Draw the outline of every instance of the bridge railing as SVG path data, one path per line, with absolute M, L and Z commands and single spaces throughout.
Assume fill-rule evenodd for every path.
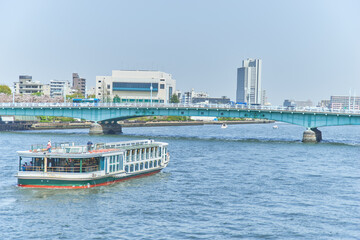
M 0 107 L 5 108 L 30 108 L 34 107 L 39 108 L 59 108 L 63 107 L 70 108 L 98 108 L 121 107 L 127 107 L 132 108 L 136 107 L 159 108 L 194 108 L 217 109 L 227 109 L 260 110 L 264 110 L 304 112 L 320 112 L 341 113 L 345 113 L 360 114 L 360 110 L 354 109 L 349 109 L 335 110 L 327 108 L 317 107 L 294 107 L 272 106 L 249 106 L 241 105 L 219 104 L 195 104 L 173 103 L 111 103 L 73 103 L 69 102 L 65 103 L 32 103 L 27 102 L 23 103 L 0 103 Z

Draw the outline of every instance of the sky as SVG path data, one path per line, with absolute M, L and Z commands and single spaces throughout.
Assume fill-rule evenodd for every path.
M 183 92 L 191 90 L 208 92 L 211 97 L 229 96 L 234 101 L 236 96 L 236 78 L 237 68 L 242 66 L 242 60 L 249 58 L 259 58 L 263 60 L 262 77 L 262 86 L 266 91 L 268 101 L 274 105 L 281 105 L 285 99 L 304 100 L 312 100 L 315 104 L 322 99 L 329 99 L 331 95 L 349 95 L 350 88 L 353 95 L 360 95 L 360 1 L 343 0 L 339 1 L 323 0 L 282 1 L 278 0 L 231 1 L 191 0 L 174 1 L 162 0 L 131 0 L 127 1 L 115 0 L 93 1 L 75 0 L 0 0 L 0 84 L 13 85 L 20 75 L 30 75 L 36 80 L 47 83 L 52 79 L 71 80 L 72 72 L 77 72 L 82 77 L 86 78 L 89 86 L 95 86 L 95 77 L 111 75 L 111 70 L 157 70 L 172 74 L 177 83 L 176 89 Z

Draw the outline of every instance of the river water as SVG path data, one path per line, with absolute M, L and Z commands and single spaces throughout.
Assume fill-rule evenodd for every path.
M 0 239 L 241 239 L 360 239 L 360 126 L 346 126 L 321 128 L 324 141 L 318 144 L 301 144 L 303 127 L 278 123 L 279 129 L 272 129 L 272 124 L 230 125 L 226 130 L 217 126 L 189 126 L 134 128 L 124 128 L 123 135 L 101 136 L 90 136 L 87 130 L 62 130 L 7 132 L 0 132 Z M 32 144 L 46 144 L 50 138 L 53 142 L 74 142 L 84 144 L 89 140 L 93 142 L 106 142 L 149 138 L 170 143 L 171 161 L 167 168 L 155 175 L 123 182 L 109 186 L 79 190 L 29 189 L 16 187 L 17 157 L 16 151 L 29 149 Z

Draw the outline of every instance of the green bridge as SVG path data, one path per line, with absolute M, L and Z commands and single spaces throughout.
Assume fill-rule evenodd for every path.
M 312 109 L 312 111 L 306 111 L 302 109 L 296 109 L 288 110 L 284 108 L 274 107 L 261 107 L 255 108 L 233 107 L 226 105 L 194 105 L 172 104 L 167 105 L 161 104 L 125 104 L 105 103 L 94 105 L 75 105 L 71 103 L 56 104 L 50 103 L 17 103 L 13 104 L 3 103 L 0 106 L 0 115 L 31 116 L 49 116 L 70 117 L 84 119 L 94 122 L 92 129 L 90 129 L 90 133 L 112 133 L 121 132 L 121 126 L 116 122 L 126 119 L 143 116 L 193 116 L 220 117 L 248 118 L 273 120 L 302 126 L 308 129 L 304 132 L 303 141 L 319 141 L 322 139 L 321 132 L 316 128 L 326 126 L 353 125 L 360 125 L 360 114 L 352 112 L 334 112 L 324 111 L 320 109 Z

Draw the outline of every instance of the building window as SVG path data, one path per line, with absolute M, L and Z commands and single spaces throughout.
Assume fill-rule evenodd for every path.
M 165 84 L 160 84 L 160 89 L 165 89 Z
M 158 90 L 158 83 L 140 83 L 122 82 L 113 82 L 113 91 L 146 91 L 150 92 L 151 91 L 151 87 L 152 85 L 152 90 L 153 92 L 157 92 Z
M 173 94 L 173 88 L 171 87 L 169 87 L 169 100 L 170 100 Z

